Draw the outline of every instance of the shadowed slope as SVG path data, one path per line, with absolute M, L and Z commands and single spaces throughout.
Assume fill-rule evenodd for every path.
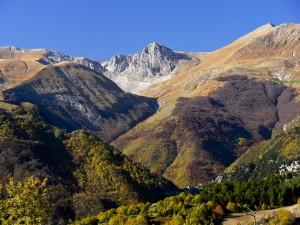
M 49 65 L 32 78 L 14 88 L 4 91 L 4 98 L 8 101 L 17 103 L 26 101 L 34 104 L 38 106 L 45 117 L 56 126 L 70 130 L 83 128 L 97 132 L 101 138 L 107 141 L 111 140 L 129 129 L 137 123 L 155 112 L 157 105 L 155 100 L 147 97 L 141 97 L 131 94 L 123 92 L 117 85 L 107 78 L 79 64 L 68 62 L 54 65 Z

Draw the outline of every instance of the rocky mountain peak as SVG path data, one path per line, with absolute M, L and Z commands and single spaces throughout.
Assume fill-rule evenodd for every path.
M 169 48 L 168 48 L 157 42 L 153 42 L 148 45 L 140 52 L 129 56 L 121 55 L 114 56 L 108 61 L 102 62 L 102 66 L 104 69 L 104 74 L 114 81 L 123 89 L 127 91 L 135 93 L 140 91 L 144 89 L 153 83 L 158 82 L 163 79 L 168 79 L 169 75 L 175 70 L 179 63 L 183 60 L 189 60 L 191 59 L 187 54 L 176 52 Z
M 142 51 L 142 53 L 151 54 L 159 53 L 164 54 L 173 53 L 173 50 L 165 46 L 164 46 L 158 42 L 153 42 L 151 43 L 145 47 Z

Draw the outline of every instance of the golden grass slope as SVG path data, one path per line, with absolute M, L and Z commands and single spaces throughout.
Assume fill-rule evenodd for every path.
M 43 50 L 37 50 L 30 52 L 19 52 L 14 54 L 4 53 L 0 55 L 0 91 L 2 91 L 15 86 L 26 80 L 31 78 L 39 71 L 46 66 L 38 61 L 38 60 L 42 58 L 45 51 Z
M 201 61 L 183 65 L 171 79 L 161 83 L 152 86 L 140 94 L 157 98 L 160 105 L 159 110 L 153 115 L 117 139 L 112 143 L 126 154 L 143 163 L 149 167 L 152 171 L 162 173 L 178 185 L 183 186 L 190 184 L 191 179 L 191 175 L 187 168 L 187 162 L 190 162 L 199 157 L 203 159 L 204 163 L 213 163 L 205 156 L 201 156 L 194 151 L 200 146 L 181 146 L 181 152 L 175 152 L 171 150 L 165 151 L 165 147 L 166 143 L 160 143 L 159 139 L 149 139 L 149 134 L 159 134 L 164 124 L 171 120 L 177 120 L 172 114 L 179 98 L 183 97 L 190 98 L 202 96 L 207 96 L 212 92 L 226 85 L 226 81 L 216 81 L 215 78 L 222 76 L 237 75 L 241 75 L 254 77 L 260 80 L 264 79 L 277 81 L 293 87 L 299 92 L 300 82 L 300 25 L 296 24 L 284 24 L 277 26 L 267 24 L 259 28 L 228 45 L 215 51 L 205 54 L 201 54 Z M 152 165 L 149 159 L 154 157 L 158 159 L 158 163 L 163 166 Z M 217 171 L 222 170 L 217 163 L 215 167 Z M 172 142 L 176 142 L 176 137 L 173 137 Z M 168 145 L 167 149 L 172 147 Z M 167 155 L 172 152 L 171 156 Z

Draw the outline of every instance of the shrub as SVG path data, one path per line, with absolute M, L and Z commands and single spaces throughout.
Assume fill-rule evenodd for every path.
M 217 205 L 212 211 L 214 215 L 218 218 L 223 216 L 224 214 L 224 213 L 223 209 L 221 205 Z
M 138 215 L 140 212 L 141 211 L 139 206 L 137 205 L 131 205 L 128 207 L 127 214 L 130 215 Z
M 71 225 L 97 225 L 99 221 L 97 218 L 93 217 L 87 217 L 81 220 L 82 221 L 77 221 L 73 224 Z
M 292 225 L 294 223 L 295 219 L 293 215 L 292 215 L 290 211 L 282 209 L 278 210 L 277 209 L 277 214 L 279 221 L 279 225 Z
M 122 215 L 114 215 L 109 221 L 108 225 L 122 225 L 126 223 L 127 219 L 127 217 Z
M 127 206 L 121 206 L 116 209 L 117 214 L 123 215 L 127 215 Z
M 236 203 L 232 202 L 228 202 L 227 207 L 226 205 L 226 209 L 230 212 L 236 212 L 237 211 L 237 207 Z
M 149 223 L 148 224 L 148 220 L 145 216 L 141 215 L 138 215 L 138 216 L 131 218 L 128 219 L 125 225 L 148 225 Z

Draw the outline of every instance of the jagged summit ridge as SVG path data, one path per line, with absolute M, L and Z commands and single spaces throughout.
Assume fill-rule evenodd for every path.
M 84 57 L 80 57 L 72 56 L 56 51 L 54 51 L 46 49 L 25 49 L 14 46 L 3 46 L 5 47 L 0 47 L 0 58 L 3 59 L 16 59 L 29 58 L 32 54 L 32 58 L 37 61 L 43 64 L 54 64 L 66 61 L 76 62 L 85 66 L 96 72 L 101 73 L 103 69 L 100 63 L 100 62 L 89 59 Z
M 113 56 L 110 60 L 102 62 L 82 57 L 78 57 L 69 55 L 59 52 L 46 49 L 24 49 L 13 46 L 0 47 L 0 58 L 5 59 L 15 59 L 30 58 L 44 65 L 60 63 L 60 62 L 71 61 L 81 64 L 96 72 L 103 74 L 118 84 L 125 91 L 136 93 L 146 88 L 152 84 L 163 81 L 171 77 L 171 73 L 175 71 L 178 65 L 182 61 L 186 61 L 191 59 L 191 57 L 185 53 L 177 52 L 157 42 L 152 42 L 138 53 L 131 55 L 119 55 Z
M 104 74 L 114 81 L 122 88 L 127 91 L 135 93 L 147 87 L 151 84 L 159 80 L 168 79 L 168 75 L 169 75 L 175 70 L 181 60 L 189 60 L 191 59 L 187 54 L 176 52 L 169 48 L 168 48 L 157 42 L 152 42 L 147 46 L 140 52 L 129 56 L 121 55 L 113 56 L 109 61 L 101 62 L 104 69 Z
M 78 63 L 83 65 L 87 67 L 96 72 L 100 73 L 104 70 L 103 69 L 101 65 L 100 62 L 88 59 L 89 58 L 81 57 L 76 57 L 68 55 L 58 52 L 49 50 L 45 50 L 45 52 L 44 56 L 41 60 L 46 63 L 51 64 L 59 63 L 65 61 L 70 61 Z

